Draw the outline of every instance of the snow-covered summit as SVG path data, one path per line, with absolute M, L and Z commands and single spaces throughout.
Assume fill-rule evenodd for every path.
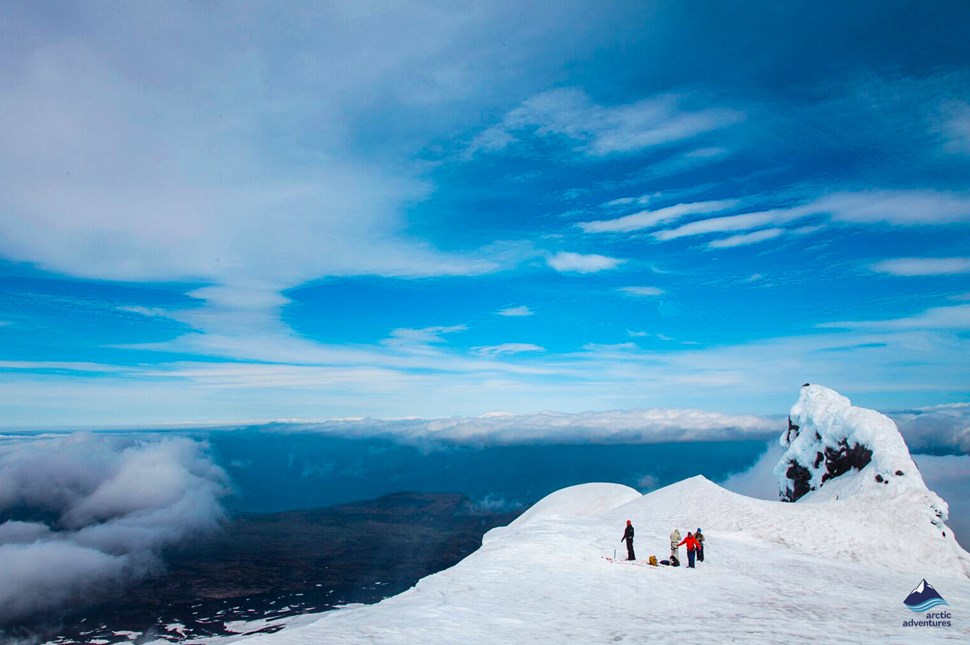
M 645 495 L 620 485 L 588 484 L 556 491 L 509 526 L 491 530 L 480 549 L 453 567 L 423 579 L 413 589 L 372 606 L 355 606 L 321 615 L 275 633 L 211 641 L 222 644 L 241 638 L 246 645 L 290 645 L 326 642 L 355 644 L 468 643 L 730 642 L 775 643 L 966 642 L 970 629 L 961 623 L 953 629 L 910 633 L 899 626 L 913 614 L 902 602 L 921 579 L 931 579 L 952 607 L 970 605 L 969 556 L 950 538 L 929 542 L 927 536 L 898 525 L 891 503 L 863 508 L 840 501 L 797 504 L 759 500 L 732 493 L 702 477 L 694 477 Z M 678 527 L 683 535 L 702 526 L 708 557 L 694 569 L 647 566 L 645 559 L 652 554 L 666 558 L 670 530 Z M 615 562 L 603 557 L 625 552 L 620 540 L 627 518 L 636 526 L 637 563 Z
M 892 506 L 897 513 L 919 516 L 938 534 L 946 533 L 947 503 L 927 488 L 894 421 L 875 411 L 854 406 L 847 398 L 826 387 L 807 384 L 801 388 L 800 397 L 791 409 L 788 428 L 780 438 L 781 445 L 787 449 L 775 469 L 782 498 L 788 501 L 810 502 L 854 499 L 857 503 L 881 504 L 892 498 Z
M 903 623 L 914 614 L 903 602 L 920 580 L 931 580 L 951 607 L 970 607 L 970 558 L 943 524 L 930 523 L 931 505 L 946 505 L 926 488 L 893 424 L 877 413 L 852 407 L 847 399 L 826 388 L 808 386 L 793 409 L 784 465 L 810 463 L 809 485 L 818 472 L 816 488 L 798 503 L 760 500 L 733 493 L 698 475 L 644 495 L 624 485 L 599 483 L 574 486 L 550 494 L 508 526 L 487 532 L 481 548 L 453 567 L 423 579 L 411 590 L 372 606 L 356 606 L 319 615 L 277 633 L 235 637 L 250 645 L 288 645 L 333 642 L 352 644 L 678 642 L 815 643 L 968 642 L 970 627 L 962 618 L 949 629 L 907 631 Z M 703 527 L 706 557 L 695 569 L 647 566 L 647 556 L 667 557 L 671 530 L 692 531 Z M 865 464 L 825 478 L 826 447 L 838 452 L 842 444 L 870 452 Z M 614 560 L 627 518 L 635 525 L 637 562 Z M 874 475 L 892 474 L 889 485 L 878 481 Z M 814 464 L 815 452 L 822 452 L 822 461 Z

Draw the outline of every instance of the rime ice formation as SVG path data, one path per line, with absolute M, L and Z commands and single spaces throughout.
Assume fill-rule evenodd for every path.
M 898 500 L 897 505 L 917 507 L 939 531 L 946 531 L 947 503 L 927 489 L 902 437 L 892 420 L 876 411 L 852 406 L 849 399 L 824 386 L 807 384 L 802 387 L 799 398 L 791 410 L 788 429 L 780 438 L 781 445 L 787 450 L 775 469 L 782 498 L 787 501 L 813 501 L 843 499 L 855 496 L 873 501 L 891 498 Z

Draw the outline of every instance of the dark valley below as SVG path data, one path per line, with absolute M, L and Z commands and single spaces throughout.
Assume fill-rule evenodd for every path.
M 397 493 L 370 500 L 311 510 L 237 514 L 220 532 L 199 538 L 165 553 L 165 571 L 122 588 L 104 590 L 104 594 L 62 613 L 40 617 L 30 623 L 0 628 L 0 642 L 13 644 L 50 642 L 65 645 L 99 642 L 146 642 L 159 639 L 174 641 L 236 633 L 242 622 L 260 620 L 266 624 L 251 626 L 245 631 L 281 629 L 280 619 L 298 614 L 320 612 L 351 603 L 373 603 L 406 590 L 423 577 L 452 566 L 479 547 L 485 531 L 511 522 L 521 512 L 495 513 L 481 511 L 467 498 L 459 494 Z

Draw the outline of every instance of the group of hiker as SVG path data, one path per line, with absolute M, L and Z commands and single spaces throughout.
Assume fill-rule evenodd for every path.
M 704 542 L 705 538 L 700 527 L 694 532 L 688 532 L 686 537 L 682 540 L 680 530 L 675 528 L 670 535 L 670 559 L 658 562 L 663 565 L 680 566 L 679 557 L 679 546 L 686 546 L 688 561 L 687 568 L 695 568 L 695 561 L 704 562 Z M 621 541 L 626 543 L 628 554 L 627 560 L 636 560 L 633 544 L 634 540 L 634 528 L 631 520 L 627 520 L 626 527 Z M 649 563 L 654 566 L 658 564 L 656 556 L 650 555 Z

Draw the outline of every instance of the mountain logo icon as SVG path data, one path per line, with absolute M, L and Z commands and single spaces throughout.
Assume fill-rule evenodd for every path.
M 911 611 L 921 613 L 939 605 L 948 605 L 947 601 L 924 579 L 919 584 L 907 597 L 903 602 Z

